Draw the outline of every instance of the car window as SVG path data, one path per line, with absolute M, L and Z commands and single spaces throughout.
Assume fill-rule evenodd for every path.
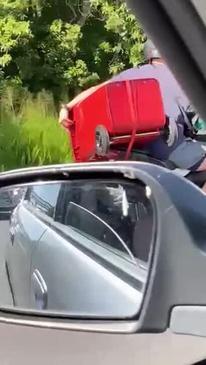
M 53 217 L 56 206 L 58 196 L 61 184 L 58 184 L 54 183 L 52 184 L 43 184 L 34 186 L 30 188 L 27 192 L 25 199 L 25 200 L 30 203 L 28 204 L 34 208 L 36 208 L 40 211 L 46 215 L 50 217 Z
M 9 191 L 4 191 L 6 192 L 2 192 L 0 196 L 0 209 L 3 209 L 7 207 L 11 207 L 13 206 L 13 202 L 12 195 Z
M 151 243 L 153 236 L 153 229 L 154 215 L 151 201 L 147 198 L 145 187 L 138 185 L 134 193 L 134 186 L 127 183 L 103 182 L 92 183 L 86 182 L 83 184 L 76 182 L 75 185 L 69 184 L 65 184 L 65 188 L 62 190 L 61 203 L 58 207 L 56 213 L 56 220 L 64 225 L 72 227 L 88 237 L 89 236 L 95 240 L 97 244 L 102 244 L 108 248 L 121 255 L 125 255 L 130 259 L 135 257 L 143 261 L 147 262 Z
M 77 229 L 80 232 L 86 236 L 95 239 L 96 243 L 103 244 L 109 248 L 113 249 L 117 253 L 123 253 L 129 256 L 133 259 L 133 256 L 128 248 L 127 244 L 123 240 L 113 228 L 102 219 L 98 216 L 83 207 L 76 204 L 71 201 L 68 206 L 67 212 L 66 219 L 65 223 L 73 228 Z

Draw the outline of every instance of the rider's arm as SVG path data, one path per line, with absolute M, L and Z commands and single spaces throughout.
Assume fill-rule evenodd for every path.
M 69 119 L 69 111 L 68 104 L 62 104 L 59 115 L 59 122 L 63 127 L 68 128 L 73 124 L 73 121 Z

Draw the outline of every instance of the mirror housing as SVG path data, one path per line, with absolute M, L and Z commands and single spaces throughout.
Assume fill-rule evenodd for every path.
M 201 334 L 201 330 L 194 326 L 194 320 L 202 317 L 206 308 L 206 294 L 204 289 L 206 272 L 205 240 L 206 236 L 206 200 L 203 192 L 185 179 L 163 168 L 153 165 L 135 162 L 113 162 L 108 163 L 97 163 L 65 165 L 26 169 L 0 174 L 0 187 L 7 187 L 13 185 L 28 184 L 43 181 L 48 182 L 54 181 L 89 180 L 118 179 L 131 182 L 142 181 L 152 192 L 155 201 L 156 217 L 156 224 L 155 241 L 151 253 L 148 280 L 142 305 L 139 315 L 129 320 L 107 320 L 71 319 L 59 316 L 35 316 L 27 310 L 21 318 L 21 311 L 1 312 L 0 320 L 12 323 L 23 323 L 27 325 L 32 325 L 104 332 L 132 333 L 137 332 L 147 333 L 162 332 L 170 328 L 176 333 Z

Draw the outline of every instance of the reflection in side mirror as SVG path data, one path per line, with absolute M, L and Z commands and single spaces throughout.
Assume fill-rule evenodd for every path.
M 0 306 L 4 308 L 28 310 L 51 314 L 62 314 L 71 317 L 106 318 L 131 318 L 138 314 L 142 302 L 149 269 L 150 250 L 154 237 L 156 217 L 154 212 L 153 197 L 149 188 L 140 182 L 128 182 L 124 180 L 82 180 L 66 182 L 42 183 L 17 188 L 5 188 L 0 190 L 0 203 L 6 195 L 15 196 L 16 200 L 13 206 L 10 219 L 6 218 L 0 222 L 2 239 L 1 244 L 0 265 L 6 269 L 2 274 L 3 282 L 0 299 Z
M 7 220 L 9 219 L 11 214 L 14 209 L 20 202 L 24 195 L 25 191 L 25 187 L 15 187 L 17 188 L 7 189 L 3 189 L 5 190 L 0 193 L 0 221 L 3 220 Z

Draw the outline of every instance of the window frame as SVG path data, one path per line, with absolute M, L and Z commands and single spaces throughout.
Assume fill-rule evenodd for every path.
M 138 266 L 144 269 L 147 269 L 150 258 L 151 248 L 153 247 L 153 243 L 155 238 L 155 233 L 156 211 L 156 207 L 153 195 L 151 195 L 149 199 L 145 193 L 145 199 L 147 199 L 150 203 L 150 208 L 152 212 L 151 233 L 149 248 L 149 250 L 147 256 L 147 261 L 142 260 L 140 257 L 136 257 L 132 252 L 128 246 L 127 246 L 129 251 L 131 251 L 131 254 L 135 261 Z M 113 180 L 109 179 L 105 179 L 101 180 L 100 179 L 96 179 L 92 181 L 93 184 L 98 183 L 102 185 L 114 184 L 127 185 L 131 185 L 133 184 L 129 181 L 125 180 L 124 184 L 123 181 L 118 179 Z M 60 199 L 62 193 L 62 198 L 65 199 L 67 194 L 67 193 L 66 189 L 61 189 L 61 193 L 59 195 L 59 199 Z M 54 222 L 60 223 L 60 225 L 63 224 L 59 218 L 59 216 L 57 220 L 56 215 L 54 218 Z M 146 188 L 145 184 L 138 180 L 136 184 L 143 187 Z M 81 184 L 87 183 L 88 183 L 92 184 L 90 180 L 85 179 L 81 181 Z M 112 252 L 116 251 L 111 246 L 107 245 L 107 251 L 110 247 L 111 252 Z M 60 209 L 60 213 L 56 211 L 56 213 L 65 214 L 64 210 Z M 75 179 L 70 182 L 75 183 Z M 131 202 L 136 204 L 140 202 L 138 202 Z M 64 182 L 63 185 L 67 184 L 67 182 Z M 79 186 L 81 190 L 81 185 Z M 89 238 L 92 239 L 92 236 Z M 100 244 L 102 245 L 102 241 Z M 79 180 L 78 183 L 80 184 Z M 58 202 L 57 205 L 58 207 Z M 94 241 L 94 236 L 93 239 Z
M 82 231 L 79 229 L 75 227 L 68 225 L 71 229 L 73 229 L 83 236 L 93 241 L 94 241 L 94 243 L 103 247 L 114 254 L 115 254 L 126 260 L 134 263 L 136 260 L 134 256 L 130 250 L 127 246 L 127 245 L 124 241 L 114 229 L 106 222 L 100 217 L 99 217 L 95 214 L 84 207 L 72 202 L 69 203 L 81 209 L 85 212 L 86 212 L 94 218 L 100 222 L 106 227 L 108 228 L 111 233 L 113 233 L 116 238 L 121 244 L 124 247 L 125 251 L 123 251 L 116 249 L 109 244 L 110 243 L 103 242 L 99 240 L 94 236 Z M 127 252 L 128 256 L 127 258 L 126 254 Z M 130 260 L 128 259 L 130 256 Z
M 27 191 L 23 200 L 24 205 L 35 215 L 41 218 L 42 219 L 47 219 L 54 220 L 55 217 L 57 204 L 59 197 L 61 189 L 62 181 L 57 181 L 53 182 L 44 182 L 38 183 L 31 185 L 27 188 Z M 48 214 L 42 209 L 38 206 L 34 205 L 31 201 L 31 196 L 32 192 L 35 188 L 39 186 L 41 187 L 45 186 L 47 187 L 51 185 L 59 185 L 59 190 L 57 195 L 56 202 L 54 207 L 51 206 L 52 210 L 52 214 Z

